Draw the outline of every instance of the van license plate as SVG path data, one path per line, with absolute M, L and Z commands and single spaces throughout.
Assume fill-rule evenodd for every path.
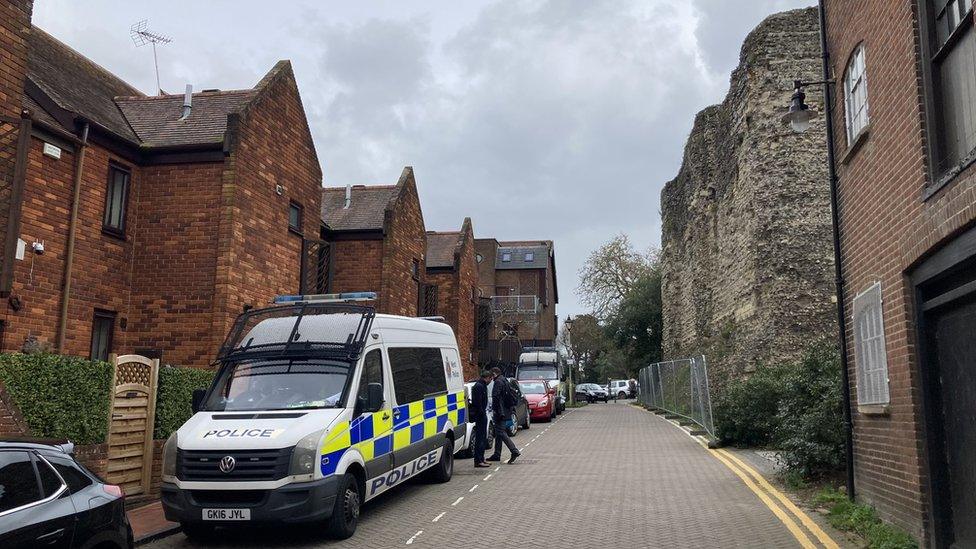
M 203 509 L 203 520 L 226 521 L 250 521 L 250 509 Z

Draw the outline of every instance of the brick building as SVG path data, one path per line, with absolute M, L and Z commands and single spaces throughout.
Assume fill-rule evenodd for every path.
M 832 112 L 838 177 L 839 222 L 852 395 L 857 498 L 876 506 L 883 516 L 918 536 L 928 546 L 976 547 L 976 437 L 971 426 L 976 413 L 976 121 L 976 34 L 971 0 L 828 0 L 824 1 L 830 77 L 836 79 Z
M 426 233 L 413 168 L 405 167 L 396 185 L 361 185 L 322 189 L 320 238 L 328 247 L 327 258 L 323 259 L 321 267 L 326 273 L 317 291 L 341 292 L 375 291 L 377 295 L 376 307 L 378 312 L 416 317 L 424 311 L 426 279 L 425 259 Z
M 20 350 L 26 343 L 74 355 L 104 357 L 110 352 L 133 352 L 161 356 L 165 363 L 198 366 L 208 365 L 233 319 L 244 307 L 267 304 L 275 294 L 297 292 L 303 235 L 318 235 L 318 215 L 321 197 L 321 173 L 292 69 L 287 61 L 278 62 L 254 88 L 229 91 L 209 90 L 194 94 L 185 108 L 183 95 L 147 96 L 72 49 L 29 23 L 29 2 L 26 8 L 20 33 L 2 32 L 3 68 L 27 66 L 18 101 L 29 113 L 30 140 L 20 159 L 26 169 L 23 178 L 10 184 L 23 192 L 4 204 L 5 245 L 2 277 L 2 350 Z M 4 113 L 11 113 L 10 87 L 4 74 Z M 4 143 L 3 156 L 17 155 Z M 17 38 L 26 37 L 26 48 Z
M 504 362 L 516 362 L 522 346 L 553 346 L 555 341 L 558 327 L 556 312 L 558 292 L 553 242 L 548 240 L 526 241 L 501 241 L 491 238 L 475 240 L 476 261 L 478 265 L 478 283 L 482 296 L 490 298 L 490 305 L 493 322 L 486 351 L 482 353 L 481 362 L 500 360 Z
M 460 355 L 464 361 L 464 379 L 472 379 L 478 376 L 478 362 L 476 354 L 476 330 L 475 326 L 479 292 L 478 285 L 478 266 L 476 262 L 475 243 L 471 219 L 465 218 L 459 231 L 447 232 L 427 232 L 426 262 L 427 282 L 435 286 L 436 308 L 433 313 L 443 317 L 454 330 L 458 343 Z

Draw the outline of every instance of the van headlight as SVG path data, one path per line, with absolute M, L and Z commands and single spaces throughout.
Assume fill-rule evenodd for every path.
M 300 440 L 296 445 L 293 451 L 290 464 L 289 471 L 289 476 L 307 476 L 310 478 L 314 475 L 315 467 L 318 460 L 318 454 L 320 442 L 325 430 L 323 429 L 312 433 Z
M 164 444 L 162 452 L 162 464 L 161 477 L 175 478 L 176 474 L 176 469 L 178 442 L 177 432 L 173 432 Z

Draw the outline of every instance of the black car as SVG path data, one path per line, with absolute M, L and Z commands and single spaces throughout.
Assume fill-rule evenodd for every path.
M 133 534 L 125 513 L 122 488 L 105 483 L 72 458 L 73 444 L 36 441 L 0 441 L 0 548 L 91 548 L 120 549 L 133 547 Z
M 590 403 L 601 401 L 605 403 L 608 402 L 608 395 L 607 391 L 597 384 L 591 383 L 578 384 L 575 390 L 576 400 L 584 400 Z
M 518 433 L 519 429 L 529 429 L 531 426 L 530 409 L 527 400 L 518 384 L 515 380 L 509 380 L 516 395 L 518 400 L 512 418 L 512 426 L 508 430 L 510 436 L 514 436 Z

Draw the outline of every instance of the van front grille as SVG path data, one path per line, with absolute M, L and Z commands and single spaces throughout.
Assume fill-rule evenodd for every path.
M 269 481 L 278 480 L 287 476 L 290 461 L 293 448 L 266 450 L 234 450 L 214 451 L 178 450 L 177 465 L 177 477 L 184 481 Z M 234 458 L 234 468 L 229 472 L 223 472 L 218 465 L 227 456 Z

